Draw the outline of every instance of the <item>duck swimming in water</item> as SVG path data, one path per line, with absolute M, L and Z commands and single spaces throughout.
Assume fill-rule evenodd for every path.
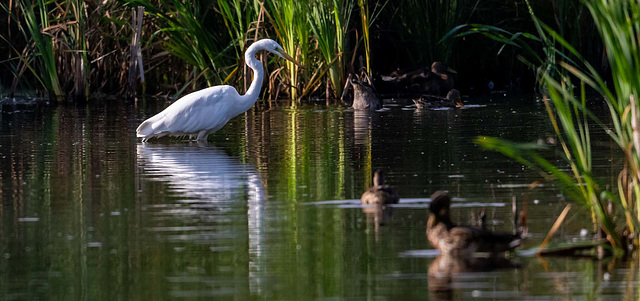
M 353 99 L 352 108 L 356 110 L 363 110 L 367 109 L 372 110 L 377 110 L 382 108 L 382 103 L 378 97 L 377 93 L 369 77 L 365 72 L 360 76 L 349 74 L 341 99 L 344 99 L 350 87 L 353 88 Z
M 455 89 L 453 89 L 448 92 L 447 97 L 443 98 L 438 96 L 428 95 L 424 95 L 416 99 L 412 99 L 418 109 L 429 108 L 457 107 L 459 108 L 463 107 L 461 99 L 461 95 L 459 91 Z
M 397 204 L 399 200 L 398 194 L 394 187 L 389 186 L 384 184 L 385 175 L 383 170 L 377 169 L 374 174 L 373 186 L 366 191 L 362 194 L 361 199 L 362 204 L 371 205 L 380 205 Z
M 437 191 L 431 196 L 430 213 L 427 224 L 426 233 L 429 241 L 433 247 L 440 250 L 445 255 L 463 258 L 469 258 L 473 256 L 475 252 L 484 252 L 494 254 L 511 250 L 520 245 L 525 236 L 521 233 L 514 234 L 504 233 L 498 233 L 476 228 L 464 226 L 458 226 L 451 221 L 450 216 L 450 210 L 451 198 L 447 191 Z

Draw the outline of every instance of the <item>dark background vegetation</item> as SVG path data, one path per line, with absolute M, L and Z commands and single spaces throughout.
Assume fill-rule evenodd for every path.
M 31 35 L 26 29 L 23 5 L 31 5 L 36 11 L 43 6 L 50 16 L 49 24 L 39 24 L 40 32 L 51 38 L 55 53 L 56 71 L 64 97 L 81 98 L 87 95 L 122 95 L 126 93 L 133 33 L 132 8 L 140 5 L 146 8 L 142 30 L 141 43 L 146 83 L 136 85 L 137 94 L 178 96 L 186 92 L 225 82 L 243 89 L 245 79 L 249 78 L 242 69 L 242 53 L 254 38 L 272 38 L 284 44 L 283 28 L 302 27 L 309 23 L 305 20 L 282 24 L 278 16 L 286 5 L 294 5 L 294 10 L 309 9 L 297 7 L 294 1 L 265 1 L 263 15 L 258 1 L 142 1 L 130 0 L 108 1 L 65 1 L 19 0 L 4 4 L 0 14 L 0 58 L 3 66 L 0 70 L 2 93 L 33 91 L 41 95 L 50 95 L 51 89 L 40 84 L 36 77 L 46 74 L 38 62 L 40 54 Z M 532 92 L 535 86 L 536 70 L 520 62 L 528 59 L 519 47 L 509 46 L 479 34 L 445 37 L 454 27 L 464 24 L 481 24 L 499 27 L 511 33 L 537 33 L 525 1 L 473 1 L 469 0 L 433 1 L 404 0 L 400 1 L 311 1 L 309 7 L 324 6 L 331 12 L 336 5 L 353 7 L 344 27 L 344 52 L 340 53 L 343 63 L 339 67 L 345 73 L 363 67 L 365 54 L 361 7 L 368 7 L 370 39 L 371 71 L 374 79 L 396 70 L 409 70 L 428 67 L 433 61 L 446 61 L 456 72 L 456 86 L 465 93 L 488 93 L 487 83 L 493 81 L 497 90 Z M 533 13 L 575 46 L 593 65 L 607 71 L 602 46 L 589 13 L 579 0 L 531 2 Z M 309 92 L 298 96 L 304 99 L 326 96 L 326 91 L 339 90 L 329 84 L 328 73 L 318 74 L 302 70 L 293 85 L 301 88 L 310 85 Z M 289 97 L 293 71 L 280 68 L 284 62 L 267 58 L 274 79 L 264 92 L 270 97 Z M 306 37 L 306 45 L 299 41 L 293 46 L 302 50 L 292 55 L 298 59 L 305 55 L 304 64 L 307 70 L 324 70 L 316 36 L 312 34 Z M 86 50 L 79 49 L 73 30 L 85 36 Z M 526 42 L 543 57 L 543 44 L 531 40 Z M 77 81 L 85 81 L 86 91 L 79 87 Z M 231 14 L 224 14 L 223 7 L 231 7 Z M 79 60 L 84 60 L 85 66 L 80 67 Z M 176 49 L 180 44 L 186 49 Z M 85 59 L 78 53 L 86 53 Z

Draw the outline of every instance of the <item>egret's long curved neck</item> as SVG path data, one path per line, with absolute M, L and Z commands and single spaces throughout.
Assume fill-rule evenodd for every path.
M 245 53 L 245 61 L 248 66 L 253 70 L 253 79 L 250 86 L 245 95 L 241 96 L 245 102 L 251 102 L 251 105 L 256 102 L 260 94 L 261 88 L 264 78 L 264 71 L 263 67 L 262 62 L 256 59 L 255 55 L 258 50 L 254 43 L 254 45 L 250 46 Z

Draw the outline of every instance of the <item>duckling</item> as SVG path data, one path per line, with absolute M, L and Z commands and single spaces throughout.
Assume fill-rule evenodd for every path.
M 380 205 L 397 204 L 399 200 L 398 194 L 394 187 L 389 186 L 384 184 L 385 175 L 383 169 L 377 169 L 374 174 L 373 186 L 363 193 L 361 199 L 362 204 L 373 205 Z
M 461 100 L 461 95 L 459 91 L 455 89 L 451 89 L 445 98 L 440 97 L 432 95 L 424 95 L 417 99 L 412 99 L 418 109 L 429 108 L 457 107 L 459 108 L 463 107 Z
M 450 218 L 450 210 L 451 198 L 447 191 L 436 191 L 431 197 L 431 202 L 429 210 L 431 211 L 427 224 L 426 233 L 429 241 L 434 248 L 438 249 L 445 255 L 463 258 L 471 258 L 475 252 L 484 252 L 495 254 L 508 251 L 520 245 L 524 237 L 522 234 L 496 233 L 486 230 L 464 226 L 458 226 L 453 223 Z
M 366 73 L 363 73 L 360 77 L 350 73 L 347 80 L 341 99 L 345 97 L 348 92 L 349 84 L 353 89 L 353 99 L 352 108 L 356 110 L 362 110 L 366 109 L 373 110 L 377 110 L 382 108 L 382 103 L 379 99 L 376 91 L 370 79 Z

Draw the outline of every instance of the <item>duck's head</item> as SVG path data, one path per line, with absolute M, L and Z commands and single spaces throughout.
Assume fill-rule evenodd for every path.
M 380 186 L 384 185 L 385 173 L 382 169 L 378 169 L 374 172 L 373 185 L 376 186 Z
M 451 202 L 451 198 L 447 191 L 442 191 L 440 190 L 435 192 L 431 196 L 431 201 L 429 209 L 435 216 L 442 220 L 444 219 L 449 220 L 449 211 Z
M 442 74 L 447 72 L 448 67 L 446 63 L 442 62 L 436 62 L 438 61 L 434 62 L 433 62 L 431 66 L 431 72 L 438 74 Z
M 459 91 L 455 89 L 451 89 L 448 93 L 446 97 L 448 100 L 455 104 L 456 107 L 463 107 L 463 104 L 461 100 L 461 95 Z

